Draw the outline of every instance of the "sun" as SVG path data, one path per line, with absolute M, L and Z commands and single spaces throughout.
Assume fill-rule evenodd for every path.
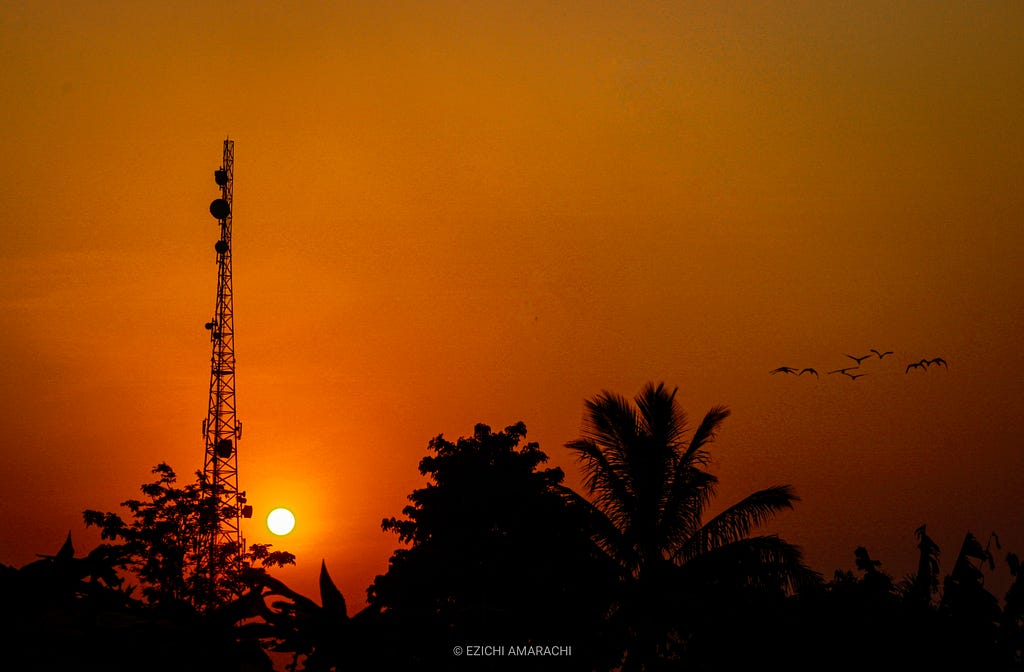
M 291 511 L 286 508 L 276 508 L 270 512 L 267 518 L 267 527 L 274 535 L 283 536 L 289 534 L 293 529 L 295 525 L 295 518 Z

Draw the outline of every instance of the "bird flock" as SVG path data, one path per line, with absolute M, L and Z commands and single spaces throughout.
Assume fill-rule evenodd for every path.
M 835 375 L 846 376 L 852 381 L 871 374 L 871 372 L 862 368 L 862 363 L 875 359 L 882 360 L 889 356 L 894 356 L 894 352 L 890 350 L 882 351 L 871 347 L 868 353 L 863 355 L 843 355 L 853 361 L 854 365 L 839 368 L 825 372 L 825 375 Z M 948 362 L 941 357 L 933 357 L 907 363 L 903 373 L 910 374 L 912 370 L 926 372 L 933 366 L 948 369 Z M 780 374 L 787 374 L 799 377 L 805 374 L 813 375 L 816 379 L 820 379 L 818 369 L 811 367 L 780 366 L 768 372 L 773 375 Z

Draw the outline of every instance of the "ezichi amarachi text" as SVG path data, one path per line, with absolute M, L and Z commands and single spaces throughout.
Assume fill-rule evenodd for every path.
M 463 647 L 454 646 L 453 653 L 458 656 L 464 651 L 466 656 L 539 657 L 567 657 L 572 655 L 572 645 L 541 645 L 493 644 L 477 645 L 470 644 Z

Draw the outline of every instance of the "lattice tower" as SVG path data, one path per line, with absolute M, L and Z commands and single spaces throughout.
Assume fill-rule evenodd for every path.
M 232 273 L 232 231 L 234 140 L 225 139 L 222 166 L 215 171 L 215 180 L 222 194 L 210 204 L 210 212 L 219 223 L 220 237 L 215 246 L 218 275 L 215 311 L 212 320 L 206 324 L 212 345 L 211 369 L 207 415 L 202 426 L 205 443 L 204 476 L 209 496 L 216 499 L 216 523 L 211 534 L 203 541 L 205 548 L 201 550 L 204 566 L 201 570 L 216 587 L 224 562 L 239 561 L 245 543 L 241 530 L 241 518 L 251 516 L 251 507 L 245 504 L 245 493 L 238 490 L 238 443 L 242 433 L 242 426 L 237 417 L 236 394 Z

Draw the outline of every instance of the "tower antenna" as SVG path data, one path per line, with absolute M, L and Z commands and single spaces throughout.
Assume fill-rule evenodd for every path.
M 211 594 L 216 595 L 224 567 L 229 563 L 240 563 L 244 547 L 244 539 L 241 533 L 241 519 L 251 517 L 252 507 L 246 505 L 245 493 L 238 490 L 238 443 L 243 429 L 236 416 L 235 366 L 232 276 L 232 226 L 234 141 L 227 138 L 224 142 L 222 166 L 213 174 L 222 194 L 210 204 L 210 213 L 219 222 L 220 236 L 215 245 L 218 274 L 215 311 L 212 320 L 206 324 L 212 345 L 211 369 L 207 415 L 202 425 L 202 431 L 205 441 L 204 482 L 211 505 L 213 524 L 202 540 L 200 573 L 210 582 Z

